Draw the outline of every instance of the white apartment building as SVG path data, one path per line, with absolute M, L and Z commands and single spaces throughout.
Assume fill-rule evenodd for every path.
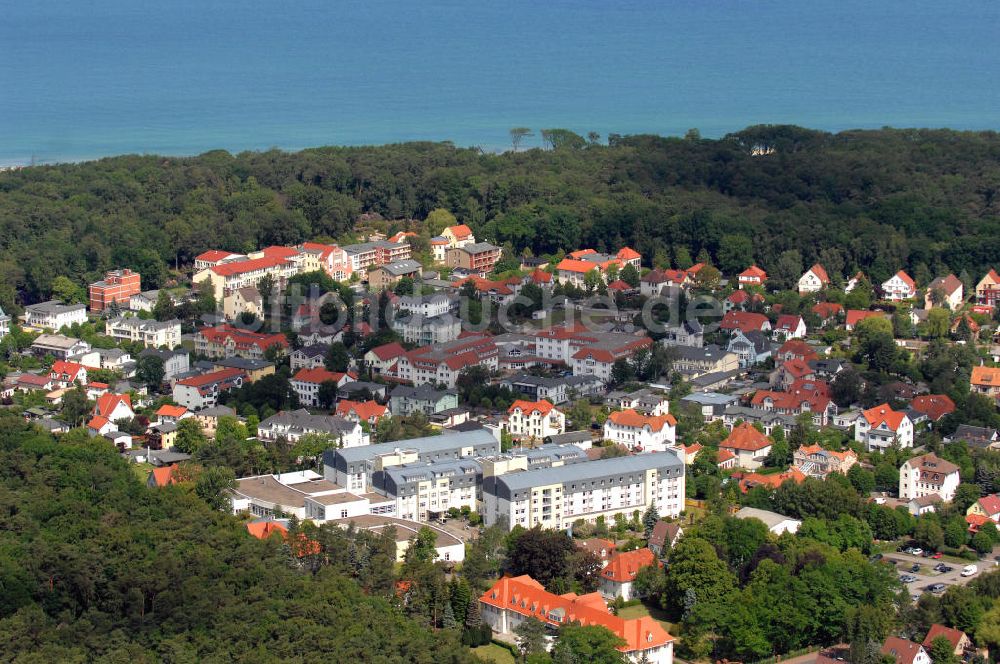
M 662 516 L 677 516 L 684 509 L 685 493 L 685 465 L 674 451 L 661 452 L 607 459 L 484 478 L 482 515 L 487 526 L 505 522 L 507 529 L 519 525 L 529 529 L 537 525 L 543 528 L 568 529 L 579 519 L 592 522 L 600 515 L 609 520 L 619 513 L 631 518 L 635 511 L 643 512 L 654 502 Z
M 932 453 L 912 458 L 905 462 L 900 469 L 899 482 L 899 497 L 903 500 L 910 500 L 927 496 L 937 496 L 944 502 L 949 502 L 954 499 L 955 493 L 960 482 L 959 467 L 954 463 L 941 459 Z
M 120 342 L 125 341 L 142 343 L 144 347 L 173 349 L 181 345 L 181 322 L 177 319 L 162 322 L 131 317 L 121 317 L 107 320 L 105 324 L 105 334 Z
M 646 416 L 632 409 L 611 412 L 604 426 L 604 438 L 627 447 L 632 451 L 653 452 L 661 452 L 674 445 L 676 440 L 676 419 L 670 414 Z
M 359 423 L 340 416 L 314 415 L 304 408 L 293 411 L 282 411 L 262 421 L 258 426 L 258 437 L 263 440 L 284 440 L 290 443 L 295 443 L 303 436 L 309 434 L 317 434 L 329 437 L 333 445 L 343 448 L 352 448 L 366 446 L 370 444 L 370 435 L 366 433 Z
M 542 439 L 549 436 L 561 434 L 565 431 L 565 415 L 550 402 L 543 400 L 533 402 L 521 400 L 517 400 L 509 407 L 505 427 L 512 436 L 522 438 Z
M 54 300 L 25 306 L 24 323 L 29 327 L 48 329 L 57 331 L 63 327 L 68 327 L 74 324 L 81 324 L 87 322 L 86 305 L 82 304 L 67 305 L 59 301 Z
M 434 518 L 451 508 L 476 510 L 479 487 L 482 475 L 482 467 L 473 459 L 457 459 L 448 461 L 432 462 L 420 462 L 389 467 L 372 473 L 372 483 L 375 491 L 395 502 L 395 515 L 399 518 L 417 521 L 425 521 Z
M 864 443 L 869 451 L 888 448 L 897 440 L 901 448 L 908 448 L 913 446 L 914 431 L 913 423 L 905 413 L 892 410 L 887 402 L 862 412 L 861 416 L 855 420 L 854 428 L 856 441 Z

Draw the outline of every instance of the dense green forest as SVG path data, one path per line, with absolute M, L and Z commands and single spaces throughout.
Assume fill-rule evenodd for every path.
M 919 279 L 946 271 L 978 275 L 1000 259 L 1000 134 L 926 130 L 855 131 L 833 134 L 786 126 L 756 127 L 719 139 L 611 136 L 607 146 L 573 141 L 552 149 L 493 155 L 443 144 L 418 143 L 360 148 L 318 148 L 295 153 L 275 151 L 234 155 L 219 150 L 191 158 L 126 156 L 79 164 L 34 167 L 0 174 L 0 306 L 11 308 L 49 296 L 52 279 L 62 274 L 80 282 L 97 278 L 105 269 L 125 266 L 141 271 L 147 288 L 160 286 L 168 277 L 168 266 L 182 266 L 207 247 L 248 251 L 269 243 L 290 243 L 317 237 L 346 238 L 362 213 L 377 213 L 388 219 L 423 219 L 433 208 L 446 208 L 488 240 L 541 254 L 587 246 L 608 250 L 628 243 L 659 264 L 681 266 L 706 256 L 725 271 L 740 270 L 752 259 L 786 283 L 791 274 L 818 259 L 835 275 L 864 268 L 876 283 L 903 267 Z M 754 157 L 761 146 L 774 152 Z
M 388 558 L 382 587 L 367 587 L 364 578 L 352 579 L 335 559 L 305 570 L 276 539 L 254 540 L 234 517 L 211 509 L 197 494 L 181 487 L 149 490 L 111 446 L 67 435 L 59 442 L 12 415 L 0 417 L 0 661 L 25 663 L 60 662 L 344 662 L 367 661 L 447 664 L 469 661 L 468 651 L 459 644 L 457 630 L 432 631 L 403 613 L 392 591 L 392 558 Z M 348 551 L 340 540 L 329 551 Z

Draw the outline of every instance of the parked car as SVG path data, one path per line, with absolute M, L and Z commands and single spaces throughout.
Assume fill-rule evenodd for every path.
M 911 583 L 916 581 L 916 577 L 908 574 L 900 575 L 900 581 L 905 584 Z
M 943 569 L 947 567 L 944 563 L 939 563 L 933 567 L 933 571 L 939 572 L 943 572 L 945 570 Z
M 919 572 L 921 568 L 920 563 L 916 563 L 911 566 L 910 571 L 914 573 Z
M 907 552 L 911 554 L 911 555 L 918 556 L 922 555 L 924 551 L 920 548 L 918 547 L 914 547 Z
M 874 562 L 875 562 L 879 561 L 883 559 L 883 554 L 881 553 L 877 553 L 871 556 L 870 555 L 869 561 Z
M 977 565 L 971 564 L 964 567 L 961 573 L 961 577 L 969 577 L 975 575 L 978 571 Z
M 937 583 L 929 586 L 928 590 L 934 593 L 939 593 L 944 591 L 946 587 L 945 584 Z
M 942 557 L 942 553 L 940 552 L 936 552 L 930 557 L 933 559 L 939 559 Z

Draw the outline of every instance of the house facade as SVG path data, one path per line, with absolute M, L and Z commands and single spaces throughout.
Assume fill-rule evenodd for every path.
M 633 452 L 661 452 L 674 445 L 676 440 L 676 418 L 668 413 L 660 415 L 643 415 L 632 409 L 611 412 L 604 424 L 604 439 L 623 445 Z
M 937 496 L 944 502 L 950 502 L 954 497 L 960 481 L 959 476 L 959 466 L 930 453 L 909 459 L 900 467 L 899 494 L 901 499 L 910 500 L 930 496 Z
M 129 269 L 107 271 L 104 279 L 89 285 L 89 299 L 91 312 L 100 312 L 105 310 L 115 303 L 124 308 L 128 308 L 132 296 L 141 293 L 141 275 Z
M 800 294 L 805 294 L 818 292 L 829 286 L 830 280 L 826 270 L 819 263 L 815 264 L 800 277 L 798 281 L 798 290 Z
M 565 431 L 565 414 L 547 400 L 533 401 L 517 400 L 508 408 L 505 426 L 512 436 L 520 438 L 542 439 L 549 436 L 561 434 Z
M 891 301 L 899 301 L 911 299 L 916 296 L 916 285 L 913 278 L 901 270 L 880 285 L 884 299 Z
M 885 449 L 897 442 L 902 449 L 912 447 L 914 431 L 913 424 L 909 417 L 903 412 L 893 410 L 885 403 L 862 412 L 861 416 L 854 421 L 855 440 L 865 444 L 868 450 Z

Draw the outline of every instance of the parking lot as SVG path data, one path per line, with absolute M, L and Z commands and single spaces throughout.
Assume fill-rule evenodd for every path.
M 936 584 L 944 584 L 945 588 L 954 585 L 965 585 L 977 576 L 993 568 L 997 561 L 990 558 L 974 562 L 970 561 L 961 561 L 952 558 L 936 560 L 931 558 L 899 552 L 884 554 L 883 561 L 890 561 L 895 563 L 895 569 L 900 576 L 907 574 L 916 577 L 915 581 L 905 584 L 911 595 L 918 595 L 930 591 L 930 587 Z M 962 569 L 969 564 L 975 564 L 978 568 L 977 573 L 969 577 L 961 577 Z M 933 568 L 939 563 L 943 563 L 953 570 L 944 573 L 936 572 Z M 913 564 L 920 564 L 920 570 L 916 572 L 909 571 Z

